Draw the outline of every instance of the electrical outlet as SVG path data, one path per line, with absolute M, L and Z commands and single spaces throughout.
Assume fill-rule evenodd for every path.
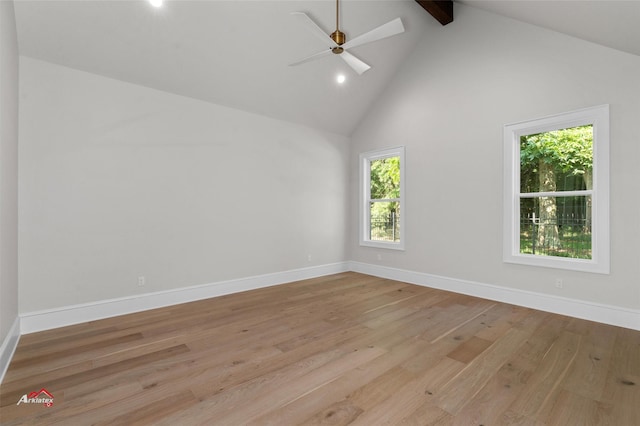
M 309 262 L 312 260 L 312 255 L 310 254 L 308 254 L 307 259 Z
M 145 286 L 146 281 L 145 276 L 138 276 L 138 286 Z
M 560 278 L 556 278 L 555 281 L 555 287 L 558 289 L 562 289 L 563 287 L 563 280 Z

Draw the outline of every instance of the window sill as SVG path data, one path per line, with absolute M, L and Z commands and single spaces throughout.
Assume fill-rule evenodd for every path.
M 503 259 L 505 263 L 519 264 L 524 265 L 569 270 L 574 271 L 596 273 L 605 274 L 609 274 L 610 270 L 608 262 L 598 262 L 594 260 L 586 259 L 580 259 L 545 256 L 522 254 L 516 255 L 505 255 Z
M 394 250 L 404 251 L 404 244 L 401 242 L 396 243 L 394 242 L 372 241 L 360 241 L 360 246 L 380 248 Z

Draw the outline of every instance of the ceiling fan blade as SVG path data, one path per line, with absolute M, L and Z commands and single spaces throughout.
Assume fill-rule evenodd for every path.
M 357 74 L 361 75 L 365 72 L 371 68 L 370 66 L 346 51 L 344 51 L 339 55 Z
M 329 49 L 320 52 L 300 60 L 293 63 L 289 64 L 289 66 L 295 66 L 304 63 L 326 56 L 333 52 Z
M 343 49 L 348 49 L 395 35 L 404 32 L 404 27 L 400 18 L 397 18 L 376 28 L 349 41 L 342 45 Z
M 299 21 L 315 36 L 332 47 L 337 46 L 337 44 L 331 39 L 329 35 L 324 32 L 309 16 L 302 12 L 291 12 L 291 15 L 295 17 Z

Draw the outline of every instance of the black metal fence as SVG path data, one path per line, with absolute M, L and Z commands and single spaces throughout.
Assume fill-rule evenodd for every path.
M 522 215 L 520 219 L 520 253 L 586 259 L 592 259 L 591 219 L 585 214 L 571 213 L 569 214 L 558 214 L 550 218 L 540 218 L 533 214 Z
M 370 236 L 370 240 L 375 241 L 391 241 L 396 242 L 400 241 L 400 215 L 395 212 L 392 212 L 387 215 L 371 216 Z

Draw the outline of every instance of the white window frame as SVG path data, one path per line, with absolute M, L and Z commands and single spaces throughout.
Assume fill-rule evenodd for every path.
M 404 250 L 406 237 L 406 224 L 405 193 L 406 182 L 405 179 L 405 150 L 404 146 L 401 146 L 388 149 L 372 151 L 360 154 L 360 225 L 359 240 L 361 246 L 373 247 L 398 250 Z M 371 221 L 369 203 L 371 202 L 370 191 L 370 162 L 389 157 L 400 157 L 400 195 L 399 199 L 377 200 L 378 201 L 397 201 L 400 206 L 401 217 L 400 232 L 400 241 L 396 242 L 388 241 L 379 241 L 370 239 L 370 225 Z
M 506 125 L 504 127 L 504 202 L 503 262 L 588 272 L 608 274 L 610 270 L 609 199 L 609 104 Z M 580 126 L 593 124 L 593 187 L 589 194 L 592 198 L 592 259 L 578 259 L 527 254 L 520 253 L 520 157 L 520 137 L 527 135 Z

